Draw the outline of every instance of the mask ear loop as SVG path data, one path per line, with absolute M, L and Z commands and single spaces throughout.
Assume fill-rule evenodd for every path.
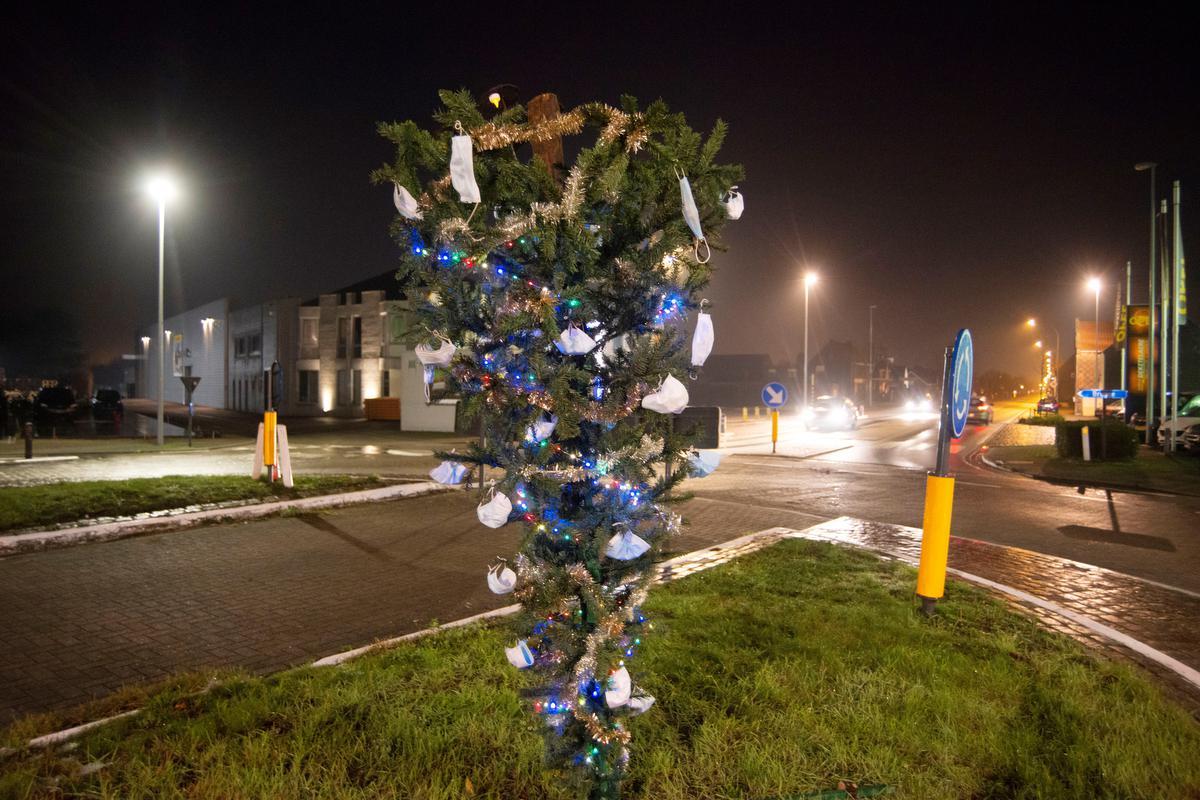
M 705 238 L 699 238 L 694 241 L 693 251 L 696 259 L 699 264 L 708 264 L 711 258 L 711 250 Z M 700 249 L 702 245 L 706 254 L 702 257 L 700 254 Z

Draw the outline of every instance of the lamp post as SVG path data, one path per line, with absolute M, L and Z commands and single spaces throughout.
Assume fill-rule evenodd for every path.
M 817 274 L 810 271 L 805 274 L 804 279 L 804 337 L 803 341 L 804 353 L 803 376 L 802 409 L 807 409 L 809 404 L 809 386 L 808 379 L 809 357 L 808 332 L 809 304 L 809 297 L 810 289 L 818 280 Z
M 873 406 L 874 361 L 873 354 L 873 315 L 876 305 L 869 305 L 869 342 L 868 365 L 869 369 L 868 380 L 868 408 Z
M 1094 292 L 1095 302 L 1094 342 L 1095 350 L 1095 366 L 1096 388 L 1103 389 L 1103 381 L 1101 377 L 1101 360 L 1099 314 L 1100 296 L 1102 284 L 1098 277 L 1093 277 L 1088 280 L 1088 288 Z
M 163 306 L 165 221 L 166 204 L 177 195 L 176 185 L 168 175 L 160 173 L 150 178 L 146 184 L 146 191 L 157 204 L 158 210 L 158 290 L 157 313 L 157 339 L 159 348 L 157 394 L 157 444 L 161 446 L 164 442 L 164 403 L 165 339 Z
M 1148 269 L 1149 285 L 1149 364 L 1146 394 L 1146 444 L 1151 445 L 1153 441 L 1152 436 L 1154 409 L 1155 375 L 1154 364 L 1154 346 L 1156 333 L 1155 316 L 1156 290 L 1156 200 L 1155 173 L 1157 164 L 1153 162 L 1142 162 L 1135 165 L 1135 171 L 1150 171 L 1150 252 Z
M 1061 353 L 1061 343 L 1059 333 L 1056 327 L 1051 325 L 1048 329 L 1055 333 L 1055 348 L 1053 354 Z M 1050 365 L 1054 376 L 1055 393 L 1055 399 L 1057 399 L 1057 364 L 1052 360 Z M 1038 325 L 1036 318 L 1029 318 L 1025 324 L 1030 328 L 1036 328 Z

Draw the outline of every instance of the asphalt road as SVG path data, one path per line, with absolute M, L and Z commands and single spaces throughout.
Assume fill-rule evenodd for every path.
M 1016 418 L 1026 406 L 1001 403 L 993 426 L 973 425 L 951 448 L 951 470 L 957 479 L 952 526 L 953 534 L 1023 548 L 1100 566 L 1200 593 L 1200 499 L 1122 491 L 1086 490 L 1053 485 L 988 467 L 979 457 L 982 444 L 1006 421 Z M 699 497 L 757 506 L 784 508 L 828 518 L 844 514 L 871 520 L 920 527 L 922 521 L 925 474 L 932 467 L 936 445 L 936 420 L 887 415 L 867 418 L 856 432 L 805 432 L 795 419 L 781 419 L 778 455 L 771 456 L 768 421 L 732 422 L 729 427 L 732 454 L 714 474 L 687 485 Z

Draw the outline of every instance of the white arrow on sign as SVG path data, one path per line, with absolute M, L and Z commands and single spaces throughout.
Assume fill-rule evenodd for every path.
M 782 404 L 784 396 L 783 392 L 775 392 L 770 385 L 765 387 L 765 391 L 769 398 L 771 403 L 778 404 Z

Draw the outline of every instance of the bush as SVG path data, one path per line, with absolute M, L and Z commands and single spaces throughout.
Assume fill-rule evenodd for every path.
M 1056 446 L 1059 457 L 1082 459 L 1082 442 L 1081 431 L 1084 426 L 1089 427 L 1090 449 L 1091 460 L 1127 460 L 1135 457 L 1139 446 L 1140 437 L 1135 429 L 1119 420 L 1108 419 L 1102 423 L 1097 420 L 1089 420 L 1061 421 L 1056 424 Z
M 1055 426 L 1066 421 L 1064 417 L 1060 414 L 1054 414 L 1038 415 L 1023 417 L 1018 420 L 1019 424 L 1038 426 Z

